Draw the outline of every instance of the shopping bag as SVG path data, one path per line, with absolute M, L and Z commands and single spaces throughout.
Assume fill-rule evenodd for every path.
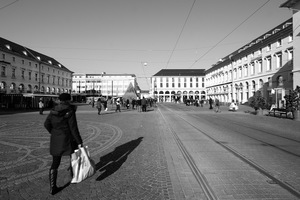
M 71 183 L 78 183 L 92 176 L 95 172 L 95 166 L 94 161 L 90 158 L 90 154 L 88 150 L 88 149 L 87 145 L 86 147 L 81 147 L 74 152 L 71 156 L 71 162 L 73 173 L 73 177 L 71 181 Z

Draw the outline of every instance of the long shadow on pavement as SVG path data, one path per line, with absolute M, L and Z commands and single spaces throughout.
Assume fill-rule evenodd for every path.
M 138 137 L 140 138 L 131 141 L 120 146 L 116 147 L 114 151 L 108 154 L 103 156 L 100 158 L 100 162 L 96 164 L 96 170 L 98 170 L 103 173 L 95 180 L 100 181 L 111 175 L 118 170 L 127 159 L 128 155 L 140 144 L 143 138 L 144 137 Z

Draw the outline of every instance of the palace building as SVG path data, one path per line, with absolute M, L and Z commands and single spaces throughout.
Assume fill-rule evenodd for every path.
M 13 42 L 0 37 L 0 68 L 1 72 L 0 79 L 0 88 L 1 106 L 7 107 L 10 104 L 18 104 L 18 107 L 23 107 L 22 103 L 25 101 L 22 97 L 27 97 L 34 98 L 34 97 L 47 99 L 49 97 L 56 97 L 61 93 L 65 92 L 70 93 L 72 86 L 72 71 L 71 71 L 53 58 Z M 32 107 L 36 107 L 36 102 L 27 99 L 27 106 Z M 15 97 L 13 102 L 8 102 L 12 99 L 10 96 Z
M 293 59 L 294 51 L 293 24 L 292 19 L 288 19 L 271 30 L 256 38 L 235 51 L 226 56 L 206 71 L 205 81 L 206 85 L 207 97 L 213 99 L 217 98 L 222 102 L 230 102 L 233 100 L 242 103 L 247 102 L 249 97 L 253 96 L 256 91 L 260 90 L 267 99 L 270 104 L 279 103 L 284 100 L 284 95 L 288 94 L 289 90 L 293 89 Z
M 157 98 L 158 102 L 171 102 L 178 101 L 183 102 L 187 100 L 206 99 L 205 84 L 205 69 L 163 69 L 159 71 L 159 72 L 152 76 L 151 81 L 150 96 Z

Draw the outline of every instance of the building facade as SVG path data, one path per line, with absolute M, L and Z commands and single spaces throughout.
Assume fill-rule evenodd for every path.
M 73 73 L 72 94 L 74 95 L 97 96 L 101 95 L 107 97 L 122 97 L 126 92 L 129 88 L 133 88 L 136 92 L 138 90 L 138 86 L 136 76 L 133 74 L 108 74 L 104 73 L 100 74 L 87 74 Z
M 151 80 L 150 97 L 157 98 L 158 102 L 172 102 L 176 101 L 183 102 L 186 100 L 206 99 L 205 84 L 204 85 L 205 77 L 205 69 L 163 69 L 159 71 L 159 72 L 152 76 Z
M 0 38 L 0 65 L 1 69 L 0 82 L 0 93 L 5 94 L 23 94 L 27 93 L 50 94 L 59 94 L 65 92 L 70 93 L 72 85 L 72 71 L 71 71 L 54 59 L 50 57 L 30 49 L 18 44 L 14 43 L 3 38 Z
M 206 86 L 207 96 L 213 99 L 217 98 L 222 102 L 230 102 L 233 100 L 242 103 L 247 102 L 249 97 L 253 96 L 254 93 L 259 90 L 267 99 L 269 104 L 281 103 L 285 94 L 287 94 L 293 87 L 293 63 L 294 47 L 293 26 L 292 19 L 289 19 L 273 29 L 260 36 L 229 55 L 223 58 L 209 69 L 206 72 Z
M 293 27 L 293 41 L 294 51 L 294 55 L 300 55 L 300 0 L 288 0 L 279 7 L 288 8 L 292 11 Z M 300 57 L 298 56 L 294 56 L 293 61 L 293 88 L 294 90 L 296 86 L 300 86 Z

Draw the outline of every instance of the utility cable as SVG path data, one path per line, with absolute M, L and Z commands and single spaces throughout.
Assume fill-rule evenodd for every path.
M 168 60 L 165 68 L 167 68 L 170 61 L 176 48 L 178 43 L 180 39 L 184 29 L 191 13 L 193 8 L 196 1 L 197 0 L 194 0 L 194 1 L 190 9 L 187 17 L 184 23 L 180 33 L 178 37 L 174 47 Z
M 0 11 L 1 10 L 19 1 L 20 0 L 17 0 L 13 2 L 2 7 L 0 7 Z
M 264 4 L 257 9 L 249 16 L 243 21 L 235 28 L 223 38 L 213 46 L 200 57 L 195 61 L 194 62 L 190 67 L 191 68 L 201 59 L 216 47 L 222 42 L 230 35 L 236 30 L 249 19 L 257 12 L 269 2 L 272 0 L 267 0 Z

